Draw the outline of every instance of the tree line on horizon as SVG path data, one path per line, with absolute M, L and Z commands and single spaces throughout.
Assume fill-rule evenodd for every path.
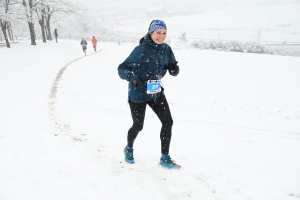
M 10 48 L 10 41 L 14 41 L 14 32 L 19 32 L 14 30 L 14 23 L 20 23 L 27 24 L 30 35 L 31 45 L 36 45 L 36 36 L 35 23 L 38 22 L 40 29 L 43 42 L 46 44 L 47 40 L 52 41 L 51 27 L 51 23 L 54 19 L 57 20 L 65 18 L 66 16 L 75 15 L 82 15 L 79 13 L 85 9 L 72 3 L 68 0 L 0 0 L 0 26 L 7 48 Z

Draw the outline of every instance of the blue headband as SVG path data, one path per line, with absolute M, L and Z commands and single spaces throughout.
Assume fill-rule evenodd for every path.
M 160 20 L 153 20 L 153 21 L 150 26 L 149 29 L 149 33 L 151 34 L 155 31 L 159 29 L 163 29 L 167 30 L 166 23 L 165 25 L 164 21 Z

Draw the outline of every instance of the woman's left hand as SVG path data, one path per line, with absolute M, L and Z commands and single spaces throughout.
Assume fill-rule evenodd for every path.
M 173 63 L 171 61 L 168 65 L 168 69 L 169 69 L 171 73 L 175 73 L 175 74 L 179 72 L 179 66 L 177 65 L 178 61 L 177 61 Z

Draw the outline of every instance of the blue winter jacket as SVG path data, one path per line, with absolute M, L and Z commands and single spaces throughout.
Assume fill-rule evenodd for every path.
M 134 49 L 126 60 L 118 66 L 118 71 L 120 78 L 129 81 L 128 86 L 128 100 L 137 103 L 141 103 L 158 99 L 163 91 L 163 87 L 161 92 L 154 94 L 146 94 L 147 84 L 147 80 L 161 80 L 167 72 L 168 68 L 168 63 L 176 61 L 172 50 L 170 46 L 164 43 L 159 45 L 154 43 L 149 35 L 141 44 Z M 142 82 L 135 90 L 130 83 L 131 80 L 138 79 Z M 169 70 L 170 75 L 177 76 L 179 72 L 173 73 Z

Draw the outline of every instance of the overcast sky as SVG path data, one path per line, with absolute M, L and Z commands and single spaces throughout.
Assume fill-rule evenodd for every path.
M 274 5 L 282 3 L 296 2 L 300 0 L 200 0 L 202 1 L 196 0 L 184 0 L 184 4 L 182 0 L 150 0 L 152 1 L 144 0 L 129 0 L 125 1 L 121 0 L 100 0 L 102 1 L 96 0 L 69 0 L 72 2 L 81 3 L 83 6 L 93 8 L 101 6 L 116 6 L 121 5 L 125 7 L 137 8 L 142 7 L 140 8 L 147 7 L 156 7 L 163 6 L 170 10 L 179 10 L 185 8 L 190 8 L 193 10 L 203 10 L 208 7 L 212 8 L 225 7 L 229 5 L 237 5 L 241 4 L 256 5 L 272 4 Z
M 115 0 L 100 0 L 102 1 L 96 0 L 69 0 L 72 2 L 83 3 L 81 4 L 85 6 L 92 7 L 102 5 L 116 5 L 120 4 L 124 5 L 124 4 L 131 7 L 138 7 L 142 5 L 146 5 L 149 7 L 153 7 L 164 6 L 168 8 L 179 8 L 185 5 L 193 5 L 198 7 L 210 5 L 219 6 L 217 5 L 222 6 L 230 2 L 234 2 L 234 1 L 226 0 L 200 0 L 202 1 L 196 0 L 185 0 L 184 3 L 180 0 L 163 0 L 165 1 L 158 0 L 154 0 L 150 1 L 146 0 L 129 0 L 125 1 Z M 236 1 L 237 2 L 242 2 L 240 1 Z

